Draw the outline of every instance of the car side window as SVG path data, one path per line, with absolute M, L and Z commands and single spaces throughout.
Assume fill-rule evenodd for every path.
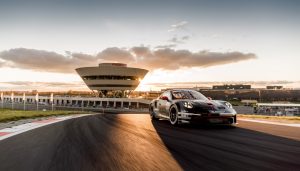
M 182 91 L 173 91 L 172 93 L 172 97 L 175 99 L 189 99 L 189 96 L 187 96 L 186 92 Z

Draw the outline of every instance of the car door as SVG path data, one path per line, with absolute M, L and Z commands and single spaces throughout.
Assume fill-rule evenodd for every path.
M 165 115 L 163 114 L 164 112 L 164 111 L 163 107 L 165 102 L 163 101 L 166 101 L 162 99 L 163 95 L 163 93 L 159 98 L 157 103 L 158 107 L 157 105 L 159 112 L 160 115 Z
M 165 96 L 168 97 L 168 100 L 164 100 L 160 98 L 159 101 L 160 114 L 167 117 L 169 116 L 169 109 L 171 102 L 171 96 L 170 91 L 167 91 L 163 93 L 161 97 Z

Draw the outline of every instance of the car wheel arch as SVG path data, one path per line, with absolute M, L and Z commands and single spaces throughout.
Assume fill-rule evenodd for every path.
M 153 104 L 151 103 L 150 102 L 149 108 L 149 112 L 152 120 L 159 120 L 159 116 L 158 118 L 157 115 L 154 110 L 154 106 L 150 104 Z
M 179 113 L 181 110 L 181 106 L 179 102 L 175 102 L 177 103 L 173 104 L 174 106 L 175 104 L 178 110 Z M 171 104 L 171 106 L 172 106 L 172 105 Z M 170 108 L 171 110 L 171 107 Z

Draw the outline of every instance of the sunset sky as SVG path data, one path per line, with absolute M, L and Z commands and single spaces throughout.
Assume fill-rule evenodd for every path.
M 145 68 L 150 70 L 138 90 L 158 89 L 158 83 L 168 86 L 175 82 L 181 86 L 203 86 L 215 83 L 230 82 L 244 82 L 257 83 L 257 85 L 272 84 L 283 84 L 287 86 L 296 88 L 300 87 L 300 0 L 228 0 L 224 1 L 214 0 L 118 0 L 101 1 L 93 0 L 78 1 L 74 0 L 2 0 L 0 6 L 0 90 L 28 90 L 37 89 L 41 91 L 48 90 L 87 90 L 80 78 L 75 72 L 75 67 L 96 66 L 100 62 L 124 62 L 130 66 Z

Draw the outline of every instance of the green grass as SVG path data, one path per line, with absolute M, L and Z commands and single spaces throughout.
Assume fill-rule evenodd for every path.
M 55 116 L 64 115 L 77 114 L 81 114 L 84 112 L 80 111 L 42 111 L 28 111 L 18 110 L 4 109 L 0 109 L 0 122 L 14 121 L 24 119 L 34 118 L 43 117 Z M 89 113 L 85 111 L 84 113 Z
M 259 115 L 252 115 L 242 114 L 238 114 L 238 117 L 241 118 L 257 119 L 264 120 L 276 121 L 283 122 L 287 121 L 290 122 L 296 123 L 300 123 L 300 117 L 296 116 L 275 116 Z

